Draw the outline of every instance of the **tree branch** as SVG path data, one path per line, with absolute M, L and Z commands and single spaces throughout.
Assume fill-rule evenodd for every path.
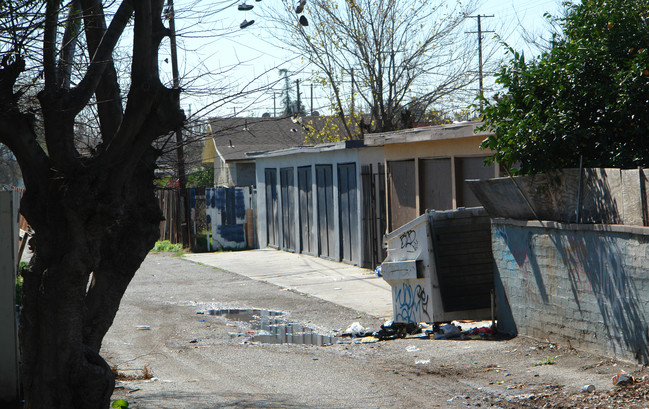
M 62 40 L 62 47 L 58 65 L 57 88 L 68 89 L 69 90 L 72 70 L 72 66 L 76 50 L 80 25 L 79 16 L 80 18 L 81 13 L 79 0 L 73 0 L 70 5 L 67 22 Z
M 122 99 L 116 71 L 112 54 L 109 59 L 105 61 L 106 65 L 100 80 L 95 89 L 95 93 L 96 99 L 102 138 L 105 143 L 110 142 L 116 133 L 123 116 Z M 103 38 L 106 33 L 106 25 L 104 13 L 101 1 L 97 0 L 81 0 L 83 11 L 84 22 L 89 54 L 92 57 L 96 55 Z M 132 12 L 132 3 L 129 17 Z
M 43 57 L 45 84 L 45 89 L 55 89 L 57 84 L 56 57 L 57 28 L 60 0 L 48 0 L 47 3 L 46 10 L 45 25 L 43 37 Z
M 100 42 L 91 58 L 91 63 L 84 77 L 77 87 L 72 90 L 70 94 L 70 104 L 69 108 L 71 112 L 78 113 L 89 101 L 103 77 L 104 71 L 109 64 L 112 64 L 112 53 L 130 18 L 133 12 L 133 5 L 132 0 L 124 0 L 121 4 L 114 16 L 109 27 L 105 32 Z M 89 27 L 92 32 L 97 27 Z

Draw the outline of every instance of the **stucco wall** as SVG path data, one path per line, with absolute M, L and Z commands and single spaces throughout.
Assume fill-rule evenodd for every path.
M 481 150 L 479 146 L 486 136 L 479 135 L 467 137 L 439 140 L 431 140 L 418 142 L 396 143 L 386 144 L 384 148 L 386 160 L 394 160 L 407 159 L 417 157 L 421 158 L 436 157 L 467 156 L 472 156 L 477 155 L 482 156 L 489 155 L 489 151 Z
M 648 331 L 649 303 L 649 228 L 607 225 L 583 225 L 516 221 L 494 218 L 492 226 L 493 255 L 496 263 L 495 278 L 498 306 L 498 321 L 500 330 L 513 334 L 519 334 L 570 345 L 628 360 L 636 360 L 645 364 L 649 363 L 649 335 Z

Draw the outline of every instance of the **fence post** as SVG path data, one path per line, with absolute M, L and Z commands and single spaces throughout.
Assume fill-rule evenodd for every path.
M 15 288 L 16 282 L 17 249 L 19 235 L 18 226 L 18 205 L 20 196 L 19 192 L 0 191 L 0 406 L 7 407 L 18 407 L 19 399 L 19 358 L 17 332 Z

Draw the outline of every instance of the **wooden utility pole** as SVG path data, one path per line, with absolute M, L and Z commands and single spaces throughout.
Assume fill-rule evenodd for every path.
M 475 32 L 466 32 L 469 33 L 478 33 L 478 44 L 479 66 L 479 96 L 483 97 L 484 92 L 483 73 L 483 64 L 482 41 L 482 33 L 492 33 L 495 31 L 483 31 L 481 25 L 481 18 L 491 18 L 495 16 L 493 15 L 487 16 L 478 14 L 477 16 L 468 16 L 472 18 L 477 18 L 477 22 L 478 30 Z M 483 107 L 483 103 L 481 99 L 480 104 L 480 110 L 482 111 Z
M 179 209 L 181 240 L 183 247 L 189 247 L 189 240 L 190 212 L 187 192 L 183 145 L 183 141 L 182 126 L 177 128 L 175 132 L 176 138 L 177 171 L 179 187 Z M 167 0 L 167 17 L 169 21 L 170 38 L 171 58 L 173 85 L 173 89 L 180 90 L 179 83 L 179 75 L 177 57 L 177 47 L 176 42 L 173 0 Z M 176 99 L 177 106 L 180 110 L 180 94 L 178 91 Z

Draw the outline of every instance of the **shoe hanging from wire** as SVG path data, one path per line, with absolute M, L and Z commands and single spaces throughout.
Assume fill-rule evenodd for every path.
M 249 20 L 249 21 L 244 19 L 244 21 L 240 24 L 240 28 L 243 29 L 253 24 L 254 24 L 255 21 L 253 20 Z
M 305 4 L 306 6 L 306 0 L 299 0 L 295 10 L 297 14 L 303 13 L 301 12 L 303 11 Z
M 241 11 L 248 11 L 253 9 L 255 7 L 252 5 L 248 5 L 245 1 L 238 5 L 238 10 Z
M 299 19 L 299 24 L 303 26 L 308 26 L 308 22 L 307 18 L 303 15 L 301 15 Z

